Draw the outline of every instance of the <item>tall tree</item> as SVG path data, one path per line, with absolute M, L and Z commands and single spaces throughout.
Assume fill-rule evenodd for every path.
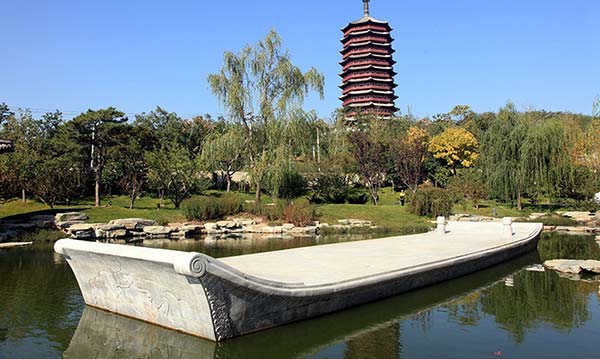
M 521 152 L 528 130 L 527 126 L 511 102 L 500 110 L 496 120 L 492 122 L 484 139 L 482 149 L 482 157 L 484 173 L 488 183 L 489 194 L 493 198 L 499 199 L 505 202 L 517 201 L 518 210 L 522 210 L 522 198 L 525 188 L 525 177 L 523 171 Z
M 227 192 L 230 192 L 231 188 L 232 176 L 243 168 L 244 164 L 243 158 L 245 150 L 244 141 L 244 134 L 242 129 L 238 126 L 234 125 L 226 129 L 224 133 L 213 133 L 207 140 L 203 147 L 201 161 L 212 170 L 221 171 L 227 183 Z
M 167 197 L 171 199 L 177 209 L 179 209 L 182 201 L 189 196 L 192 191 L 203 188 L 207 181 L 203 181 L 198 169 L 198 162 L 195 155 L 182 145 L 175 142 L 169 145 L 164 145 L 160 148 L 146 154 L 146 158 L 149 170 L 148 176 L 155 186 L 164 190 Z
M 432 138 L 429 144 L 428 150 L 432 153 L 434 157 L 445 161 L 452 171 L 453 175 L 456 175 L 456 169 L 460 166 L 465 168 L 472 167 L 475 161 L 478 157 L 478 142 L 471 132 L 459 127 L 450 127 L 440 134 Z
M 423 129 L 412 125 L 404 135 L 395 139 L 392 144 L 393 159 L 396 171 L 400 179 L 411 191 L 415 192 L 424 179 L 425 173 L 425 169 L 424 165 L 427 154 L 428 144 L 428 133 Z
M 101 186 L 102 172 L 106 165 L 107 155 L 109 148 L 117 144 L 114 137 L 119 134 L 122 129 L 119 125 L 127 121 L 124 113 L 119 111 L 112 107 L 98 110 L 89 110 L 74 118 L 72 122 L 76 132 L 74 133 L 76 141 L 85 147 L 89 146 L 90 166 L 95 175 L 95 185 L 94 189 L 95 201 L 95 207 L 101 206 Z
M 313 67 L 306 72 L 292 64 L 288 51 L 283 49 L 281 38 L 275 31 L 271 31 L 264 40 L 253 46 L 247 46 L 237 54 L 226 52 L 224 56 L 224 63 L 221 72 L 209 75 L 208 79 L 212 92 L 217 96 L 232 118 L 243 126 L 250 170 L 255 186 L 256 195 L 255 199 L 258 204 L 264 179 L 274 157 L 277 145 L 277 122 L 292 108 L 300 107 L 309 90 L 314 89 L 323 99 L 324 76 Z
M 523 173 L 527 173 L 526 182 L 529 194 L 533 195 L 537 197 L 541 195 L 554 196 L 561 191 L 561 185 L 572 183 L 572 165 L 562 123 L 555 119 L 537 122 L 530 127 L 522 147 L 521 164 Z
M 386 178 L 386 173 L 387 155 L 388 150 L 382 137 L 380 124 L 373 118 L 364 129 L 355 129 L 349 133 L 350 151 L 356 162 L 356 170 L 362 181 L 369 191 L 371 196 L 372 203 L 377 206 L 379 202 L 379 192 Z
M 116 183 L 121 190 L 128 194 L 130 201 L 129 209 L 133 209 L 137 198 L 140 194 L 144 185 L 147 183 L 147 176 L 148 168 L 145 157 L 145 153 L 155 148 L 156 144 L 150 131 L 144 127 L 132 125 L 125 125 L 116 139 L 119 143 L 109 149 L 110 169 L 115 173 Z

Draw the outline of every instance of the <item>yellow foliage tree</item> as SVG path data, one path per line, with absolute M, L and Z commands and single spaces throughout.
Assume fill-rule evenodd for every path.
M 479 155 L 477 151 L 478 149 L 478 142 L 472 133 L 460 127 L 451 127 L 431 139 L 428 149 L 431 154 L 436 158 L 443 160 L 451 168 L 453 175 L 456 175 L 456 170 L 458 165 L 467 168 L 472 166 Z

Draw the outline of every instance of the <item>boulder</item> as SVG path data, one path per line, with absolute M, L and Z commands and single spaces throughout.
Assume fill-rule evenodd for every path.
M 262 233 L 277 234 L 279 234 L 283 232 L 283 227 L 281 226 L 264 226 L 266 227 L 262 227 Z
M 120 225 L 114 224 L 101 224 L 94 226 L 96 238 L 110 238 L 123 237 L 127 236 L 127 232 L 124 225 Z
M 204 226 L 205 230 L 207 234 L 220 234 L 223 232 L 219 229 L 220 227 L 215 223 L 206 223 Z
M 546 217 L 547 214 L 545 213 L 531 213 L 528 218 L 531 220 L 536 220 L 541 218 Z
M 562 273 L 575 274 L 579 274 L 584 271 L 593 273 L 600 274 L 600 261 L 594 260 L 569 260 L 560 259 L 558 260 L 552 260 L 544 262 L 545 267 Z
M 105 233 L 105 237 L 111 239 L 118 239 L 130 237 L 130 234 L 126 229 L 122 228 L 124 229 L 119 229 L 107 231 Z
M 75 223 L 66 228 L 66 233 L 71 234 L 75 232 L 88 231 L 94 231 L 96 227 L 97 226 L 101 224 L 78 223 Z
M 282 230 L 287 232 L 288 231 L 289 231 L 296 227 L 292 224 L 290 223 L 286 223 L 282 225 Z
M 180 232 L 182 237 L 186 237 L 191 236 L 198 235 L 202 234 L 205 229 L 205 227 L 201 225 L 184 225 L 179 228 L 179 234 Z
M 316 234 L 317 230 L 317 227 L 315 226 L 308 226 L 306 227 L 296 227 L 291 230 L 290 233 L 295 234 L 301 234 L 312 235 Z
M 249 220 L 239 219 L 234 220 L 241 226 L 247 227 L 245 226 L 251 226 L 256 225 L 256 221 L 254 220 Z
M 221 228 L 225 228 L 230 230 L 238 228 L 240 226 L 237 222 L 233 221 L 218 221 L 216 224 Z
M 86 214 L 78 212 L 67 212 L 63 213 L 59 213 L 54 216 L 55 222 L 63 222 L 80 221 L 84 221 L 88 219 L 88 217 Z
M 214 230 L 219 229 L 219 227 L 217 223 L 209 223 L 211 222 L 204 224 L 204 228 L 208 230 Z
M 586 223 L 591 221 L 594 220 L 595 214 L 590 212 L 572 211 L 568 211 L 570 212 L 563 212 L 561 215 L 564 217 L 572 218 L 574 220 L 580 223 Z
M 349 225 L 353 227 L 369 227 L 372 225 L 372 221 L 360 220 L 354 219 L 350 219 L 349 221 Z
M 86 240 L 90 240 L 95 238 L 95 232 L 92 227 L 87 229 L 79 230 L 75 231 L 71 231 L 70 236 L 75 239 Z
M 62 230 L 66 230 L 71 226 L 75 224 L 82 224 L 86 222 L 84 221 L 80 220 L 82 221 L 71 221 L 59 222 L 55 222 L 55 225 L 57 229 Z
M 177 230 L 177 228 L 175 227 L 161 226 L 145 226 L 143 229 L 143 233 L 147 234 L 147 235 L 152 237 L 155 236 L 166 237 Z
M 144 227 L 149 226 L 157 226 L 157 222 L 153 220 L 149 220 L 140 218 L 127 218 L 123 219 L 110 220 L 108 224 L 115 225 L 121 225 L 125 227 L 125 229 L 132 231 L 141 231 Z

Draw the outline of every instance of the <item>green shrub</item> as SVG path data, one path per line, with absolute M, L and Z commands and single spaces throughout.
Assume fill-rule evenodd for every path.
M 299 203 L 295 204 L 291 204 L 285 207 L 283 212 L 285 221 L 293 224 L 300 227 L 306 226 L 317 219 L 318 215 L 315 207 L 308 203 Z
M 342 204 L 346 202 L 346 198 L 350 188 L 346 181 L 345 177 L 334 173 L 319 173 L 315 179 L 312 187 L 313 191 L 309 201 L 312 203 L 321 204 L 325 203 Z
M 577 226 L 577 223 L 573 218 L 554 216 L 546 216 L 541 218 L 533 219 L 525 219 L 521 221 L 524 222 L 542 223 L 546 226 Z
M 284 213 L 285 205 L 284 201 L 272 204 L 264 205 L 256 205 L 249 208 L 249 212 L 257 216 L 263 217 L 269 221 L 276 221 L 285 219 Z
M 442 216 L 449 216 L 454 202 L 453 196 L 449 192 L 444 189 L 428 186 L 421 186 L 409 199 L 408 209 L 410 213 L 421 216 L 433 217 Z
M 233 194 L 227 194 L 220 197 L 205 197 L 189 200 L 183 203 L 182 207 L 184 214 L 188 220 L 199 220 L 197 221 L 218 219 L 228 215 L 234 215 L 244 211 L 243 201 L 237 196 Z
M 304 194 L 306 190 L 307 183 L 302 175 L 295 171 L 286 171 L 282 176 L 278 191 L 278 195 L 280 198 L 284 198 L 288 199 L 297 197 Z
M 310 203 L 321 204 L 327 203 L 338 204 L 348 203 L 353 204 L 365 204 L 370 200 L 370 196 L 368 192 L 362 188 L 350 186 L 343 175 L 331 173 L 320 173 L 312 185 L 313 191 L 311 197 L 308 198 Z
M 366 204 L 370 199 L 370 195 L 366 190 L 358 188 L 351 188 L 348 192 L 346 196 L 346 199 L 349 204 Z

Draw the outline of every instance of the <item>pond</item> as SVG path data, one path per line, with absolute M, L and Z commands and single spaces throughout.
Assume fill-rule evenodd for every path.
M 438 285 L 315 319 L 284 326 L 220 343 L 213 343 L 134 320 L 96 310 L 85 306 L 73 274 L 64 260 L 52 252 L 49 245 L 0 252 L 0 358 L 199 358 L 429 358 L 534 358 L 597 357 L 597 341 L 600 336 L 600 281 L 594 278 L 567 278 L 550 271 L 539 272 L 535 265 L 546 259 L 562 257 L 600 259 L 600 249 L 591 237 L 544 234 L 537 252 L 496 267 Z M 291 239 L 248 239 L 209 241 L 148 241 L 143 245 L 206 253 L 217 257 L 367 238 L 363 236 L 342 237 Z

